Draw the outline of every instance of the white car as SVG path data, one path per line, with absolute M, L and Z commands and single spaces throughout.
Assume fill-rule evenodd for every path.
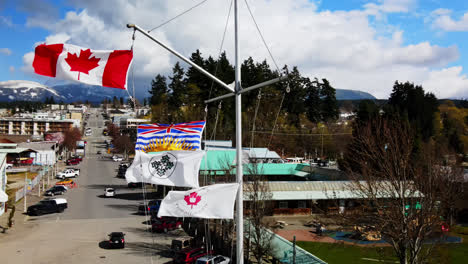
M 196 264 L 229 264 L 231 263 L 231 259 L 227 257 L 220 255 L 215 256 L 211 255 L 208 255 L 197 259 Z
M 112 157 L 113 161 L 117 161 L 115 162 L 119 161 L 123 161 L 123 158 L 119 156 L 115 155 Z
M 112 188 L 107 188 L 106 187 L 104 196 L 107 197 L 114 197 L 115 193 L 115 190 Z

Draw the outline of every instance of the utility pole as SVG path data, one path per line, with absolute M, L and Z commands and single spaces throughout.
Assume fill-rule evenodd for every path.
M 25 174 L 24 185 L 24 198 L 23 196 L 24 202 L 24 213 L 28 212 L 27 211 L 27 200 L 26 202 L 27 196 L 27 182 L 28 176 L 28 172 L 27 170 Z
M 296 236 L 294 236 L 293 239 L 293 258 L 292 263 L 295 264 L 296 264 Z

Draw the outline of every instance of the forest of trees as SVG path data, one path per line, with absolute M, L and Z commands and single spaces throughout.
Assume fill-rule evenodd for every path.
M 302 75 L 297 67 L 290 68 L 286 65 L 279 71 L 270 68 L 266 61 L 256 63 L 252 58 L 248 58 L 241 64 L 242 87 L 248 87 L 277 77 L 281 74 L 288 75 L 289 80 L 246 93 L 242 98 L 243 120 L 243 142 L 253 142 L 256 147 L 267 146 L 270 141 L 269 147 L 281 153 L 309 153 L 316 152 L 325 144 L 329 154 L 336 153 L 336 147 L 330 146 L 330 138 L 324 138 L 321 134 L 335 131 L 344 132 L 342 127 L 333 126 L 339 115 L 338 103 L 335 96 L 335 90 L 327 79 L 311 79 Z M 225 94 L 226 90 L 209 79 L 192 67 L 185 69 L 177 62 L 173 67 L 171 76 L 164 76 L 159 74 L 152 80 L 149 100 L 152 110 L 152 121 L 160 123 L 174 123 L 205 119 L 205 100 Z M 234 97 L 222 100 L 220 108 L 218 102 L 208 105 L 206 133 L 208 139 L 227 140 L 234 140 L 235 122 Z M 234 83 L 234 68 L 223 52 L 218 60 L 211 57 L 204 58 L 198 50 L 191 54 L 191 60 L 227 84 Z M 315 133 L 317 137 L 303 136 L 285 136 L 281 133 L 300 135 Z M 278 114 L 278 118 L 273 139 L 266 135 L 272 131 Z M 258 112 L 254 121 L 257 104 L 259 104 Z M 255 120 L 255 133 L 251 133 Z M 216 132 L 214 129 L 217 115 Z

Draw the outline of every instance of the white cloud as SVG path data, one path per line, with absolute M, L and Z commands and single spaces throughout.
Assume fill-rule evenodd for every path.
M 9 69 L 10 73 L 14 73 L 15 71 L 15 67 L 14 66 L 10 66 Z
M 13 25 L 12 20 L 11 22 L 11 18 L 6 17 L 2 16 L 0 16 L 0 26 L 3 25 L 8 27 L 12 27 Z
M 386 13 L 406 13 L 410 11 L 416 4 L 416 0 L 381 0 L 376 3 L 368 3 L 364 5 L 365 10 L 367 14 L 373 15 L 380 16 Z
M 12 53 L 11 49 L 7 48 L 0 48 L 0 54 L 6 55 L 8 56 L 12 54 Z
M 431 13 L 431 17 L 433 17 L 432 27 L 436 29 L 440 29 L 444 31 L 454 32 L 457 31 L 468 31 L 468 12 L 464 13 L 464 14 L 459 20 L 455 20 L 451 18 L 451 10 L 445 9 L 437 9 Z
M 23 65 L 21 68 L 22 71 L 26 73 L 32 74 L 34 73 L 34 69 L 33 69 L 32 65 L 34 58 L 34 52 L 28 52 L 30 53 L 26 53 L 23 57 Z
M 457 46 L 442 47 L 426 42 L 404 44 L 404 32 L 397 28 L 388 27 L 384 33 L 372 25 L 369 16 L 373 7 L 378 13 L 409 12 L 416 1 L 382 1 L 364 7 L 360 10 L 342 11 L 319 11 L 316 3 L 305 0 L 259 0 L 249 2 L 258 24 L 280 68 L 285 64 L 292 66 L 297 65 L 302 73 L 310 77 L 327 78 L 336 88 L 353 89 L 367 91 L 380 98 L 386 98 L 390 93 L 395 80 L 423 83 L 442 68 L 460 58 Z M 185 0 L 159 1 L 142 0 L 135 2 L 120 0 L 113 1 L 111 9 L 105 1 L 79 0 L 72 1 L 80 11 L 67 13 L 65 17 L 51 24 L 50 33 L 45 42 L 66 42 L 94 49 L 128 49 L 131 44 L 132 31 L 126 28 L 126 23 L 134 23 L 147 30 L 175 16 L 194 4 Z M 216 57 L 218 53 L 230 0 L 210 1 L 151 33 L 158 39 L 188 57 L 198 48 L 206 58 L 209 55 Z M 141 34 L 137 33 L 134 47 L 135 59 L 133 65 L 135 77 L 143 83 L 149 85 L 151 79 L 158 73 L 168 74 L 177 58 Z M 245 6 L 241 0 L 240 9 L 240 56 L 242 60 L 250 56 L 259 61 L 270 58 L 258 35 Z M 233 63 L 233 33 L 231 20 L 223 48 Z M 23 69 L 31 72 L 31 65 L 34 54 L 28 52 L 23 59 L 26 65 Z M 452 95 L 451 87 L 442 89 L 440 96 Z M 462 78 L 461 72 L 445 76 L 458 79 Z
M 437 97 L 442 98 L 468 98 L 468 80 L 467 75 L 462 73 L 462 67 L 458 66 L 457 67 L 443 68 L 445 69 L 431 71 L 427 79 L 422 82 L 422 84 L 426 91 L 433 92 Z

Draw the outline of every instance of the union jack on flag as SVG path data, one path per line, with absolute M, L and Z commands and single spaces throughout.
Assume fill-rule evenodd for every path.
M 190 145 L 191 150 L 201 150 L 201 137 L 206 121 L 194 121 L 185 123 L 171 124 L 143 124 L 138 126 L 137 134 L 138 133 L 135 149 L 138 150 L 144 150 L 149 145 L 164 141 L 165 142 L 171 142 L 181 144 Z

